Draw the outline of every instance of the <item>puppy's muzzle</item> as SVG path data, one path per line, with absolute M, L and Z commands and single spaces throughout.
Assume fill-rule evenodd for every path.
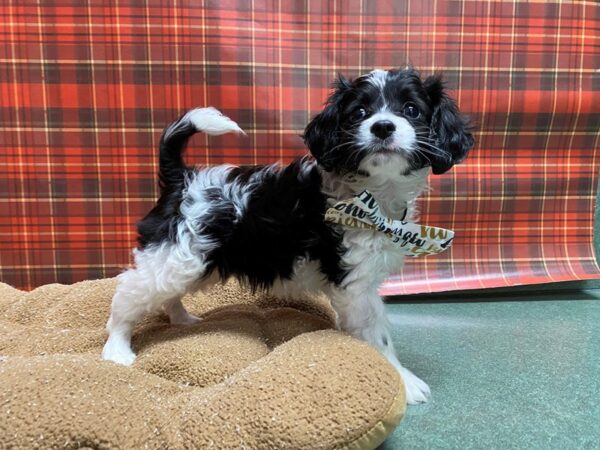
M 373 134 L 382 140 L 384 140 L 392 135 L 392 134 L 396 129 L 394 123 L 388 120 L 381 120 L 376 122 L 371 126 L 370 130 L 372 134 Z

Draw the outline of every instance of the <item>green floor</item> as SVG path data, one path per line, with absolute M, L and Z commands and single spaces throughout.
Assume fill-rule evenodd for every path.
M 409 407 L 405 418 L 379 450 L 402 449 L 600 449 L 600 290 L 592 289 L 576 292 L 532 292 L 493 297 L 488 296 L 482 301 L 444 301 L 388 304 L 388 311 L 394 330 L 394 340 L 402 362 L 431 385 L 432 399 L 427 405 Z

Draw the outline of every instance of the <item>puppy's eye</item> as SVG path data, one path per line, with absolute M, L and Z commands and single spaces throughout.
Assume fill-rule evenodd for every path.
M 415 119 L 419 117 L 420 113 L 420 112 L 417 107 L 414 103 L 409 102 L 404 105 L 402 112 L 403 115 L 407 117 Z
M 352 121 L 358 121 L 363 119 L 367 116 L 367 112 L 366 109 L 361 107 L 353 111 L 350 117 Z

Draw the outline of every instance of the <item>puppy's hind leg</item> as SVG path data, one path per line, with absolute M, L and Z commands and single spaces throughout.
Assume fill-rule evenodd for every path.
M 179 244 L 167 243 L 156 246 L 149 246 L 141 250 L 134 250 L 135 267 L 121 274 L 118 278 L 117 289 L 112 301 L 110 317 L 107 324 L 108 338 L 102 352 L 102 358 L 124 365 L 131 365 L 136 358 L 131 348 L 131 339 L 133 327 L 146 313 L 152 312 L 171 302 L 172 319 L 185 319 L 191 317 L 180 303 L 180 297 L 193 287 L 204 274 L 206 266 L 203 260 Z
M 168 315 L 171 324 L 176 325 L 192 325 L 201 321 L 201 319 L 189 313 L 185 308 L 181 300 L 181 297 L 175 297 L 167 302 L 164 307 L 165 311 Z
M 192 325 L 200 322 L 202 319 L 191 314 L 186 310 L 181 300 L 182 296 L 177 296 L 164 303 L 164 309 L 168 316 L 171 324 L 176 325 Z M 210 274 L 204 274 L 201 279 L 188 288 L 188 292 L 194 293 L 198 290 L 203 290 L 213 285 L 218 282 L 220 278 L 217 272 L 214 272 Z

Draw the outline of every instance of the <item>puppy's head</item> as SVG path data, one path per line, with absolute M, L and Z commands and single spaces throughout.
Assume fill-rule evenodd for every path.
M 329 98 L 323 111 L 314 118 L 305 129 L 304 140 L 315 159 L 325 170 L 342 175 L 353 174 L 369 176 L 384 169 L 388 172 L 392 170 L 399 175 L 406 175 L 430 165 L 434 174 L 442 174 L 464 159 L 474 142 L 466 120 L 461 116 L 455 103 L 445 92 L 440 76 L 432 76 L 423 81 L 414 69 L 401 70 L 377 70 L 351 81 L 341 77 L 334 84 L 334 92 Z

